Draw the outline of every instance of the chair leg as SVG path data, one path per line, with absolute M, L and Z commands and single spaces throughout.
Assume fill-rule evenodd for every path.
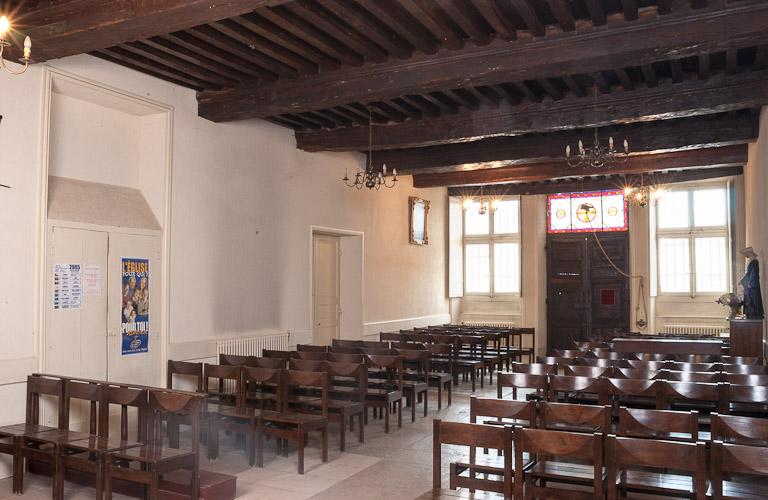
M 451 406 L 452 400 L 452 386 L 449 381 L 448 385 L 447 383 L 448 401 L 448 406 Z
M 199 494 L 199 468 L 194 466 L 190 469 L 191 475 L 191 482 L 190 486 L 191 490 L 191 496 L 190 500 L 198 500 L 200 495 Z
M 54 465 L 53 469 L 53 499 L 58 500 L 63 499 L 64 479 L 64 470 L 62 462 L 61 451 L 59 445 L 54 445 L 53 450 L 53 461 Z
M 398 427 L 402 427 L 402 399 L 401 399 L 397 401 L 398 423 Z
M 159 476 L 156 471 L 153 470 L 152 477 L 149 484 L 149 496 L 150 500 L 154 500 L 158 499 L 159 495 Z
M 262 468 L 264 467 L 264 462 L 263 458 L 264 452 L 263 447 L 264 449 L 264 434 L 259 426 L 256 430 L 256 463 L 257 467 Z
M 298 433 L 298 473 L 304 475 L 304 454 L 305 438 L 305 434 L 303 430 L 299 430 Z
M 442 404 L 442 394 L 443 386 L 442 382 L 438 382 L 437 386 L 438 394 L 438 411 L 441 410 Z
M 102 473 L 103 475 L 103 498 L 106 500 L 111 500 L 112 496 L 111 475 L 111 469 L 112 457 L 110 454 L 106 454 L 102 459 L 102 463 L 101 465 L 103 469 Z
M 328 437 L 327 426 L 323 427 L 321 432 L 322 442 L 322 460 L 324 463 L 328 461 Z
M 364 433 L 363 416 L 364 415 L 360 414 L 359 419 L 360 419 L 358 432 L 359 430 L 359 441 L 360 443 L 364 443 Z
M 345 446 L 346 424 L 346 418 L 342 413 L 340 420 L 340 451 L 344 452 L 345 450 Z
M 428 416 L 427 415 L 428 409 L 428 388 L 425 392 L 424 390 L 423 400 L 424 406 L 424 417 Z
M 417 395 L 415 389 L 411 395 L 410 401 L 411 411 L 411 418 L 412 422 L 415 422 L 416 407 Z
M 23 489 L 24 463 L 24 459 L 21 453 L 21 449 L 22 441 L 21 437 L 14 437 L 13 471 L 12 488 L 14 494 L 23 494 Z
M 389 407 L 390 405 L 388 401 L 386 403 L 387 411 L 386 411 L 384 416 L 385 424 L 385 433 L 389 433 Z

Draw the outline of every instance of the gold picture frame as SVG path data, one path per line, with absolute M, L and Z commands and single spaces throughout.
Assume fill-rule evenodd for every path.
M 428 216 L 430 205 L 430 201 L 414 196 L 409 196 L 409 243 L 416 245 L 428 245 Z

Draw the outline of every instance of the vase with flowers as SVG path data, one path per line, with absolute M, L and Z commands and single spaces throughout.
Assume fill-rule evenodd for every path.
M 722 295 L 716 300 L 716 303 L 729 307 L 730 311 L 728 319 L 733 319 L 741 313 L 741 309 L 744 303 L 742 298 L 740 298 L 737 294 L 729 292 Z

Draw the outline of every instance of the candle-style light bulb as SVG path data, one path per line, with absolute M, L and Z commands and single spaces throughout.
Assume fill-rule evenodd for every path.
M 580 139 L 578 144 L 580 153 L 583 154 L 584 150 L 583 145 L 583 143 Z
M 568 144 L 566 147 L 566 157 L 569 158 L 570 158 L 571 152 L 570 146 Z
M 2 15 L 4 16 L 0 16 L 0 39 L 3 39 L 7 33 L 10 29 L 10 22 L 9 20 L 6 16 Z
M 387 168 L 386 164 L 383 164 L 382 169 L 384 177 L 385 175 L 386 177 L 387 172 Z
M 629 148 L 628 144 L 628 140 L 626 138 L 623 143 L 624 147 L 624 150 L 627 155 L 628 153 Z
M 610 136 L 609 139 L 609 149 L 612 150 L 613 150 L 614 146 L 614 142 L 612 136 Z
M 28 36 L 26 36 L 24 41 L 23 50 L 23 56 L 25 60 L 29 60 L 31 56 L 31 52 L 32 44 L 31 38 Z
M 396 180 L 397 177 L 397 174 L 396 169 L 393 169 L 392 172 L 393 172 L 393 176 Z

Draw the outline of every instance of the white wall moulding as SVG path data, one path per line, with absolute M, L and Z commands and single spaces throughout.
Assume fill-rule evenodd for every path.
M 429 326 L 450 323 L 451 319 L 450 313 L 434 315 L 373 322 L 364 323 L 363 336 L 365 340 L 378 340 L 380 332 L 389 332 Z
M 0 359 L 0 385 L 20 383 L 25 383 L 28 375 L 36 371 L 38 367 L 37 362 L 37 356 L 17 359 Z
M 222 342 L 235 342 L 248 339 L 268 338 L 280 335 L 287 335 L 289 339 L 285 346 L 295 345 L 296 337 L 301 337 L 301 332 L 292 332 L 276 329 L 256 332 L 250 332 L 235 336 L 228 336 L 220 338 L 214 338 L 201 341 L 179 342 L 169 344 L 168 349 L 168 358 L 173 360 L 182 361 L 192 361 L 217 358 L 219 352 L 217 345 Z

